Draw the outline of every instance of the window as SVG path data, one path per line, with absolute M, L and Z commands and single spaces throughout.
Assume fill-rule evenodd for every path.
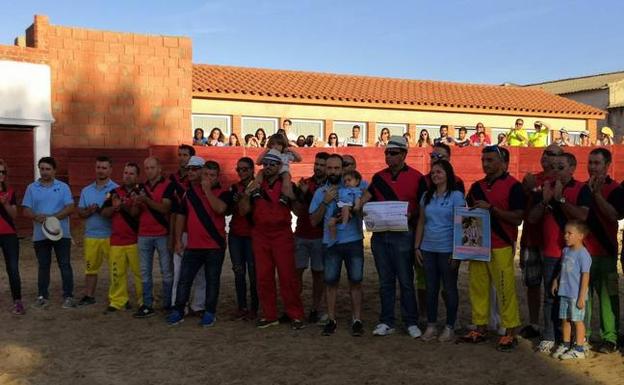
M 267 136 L 267 137 L 273 135 L 277 131 L 278 127 L 278 119 L 276 118 L 245 117 L 242 117 L 241 138 L 243 138 L 248 134 L 254 134 L 260 127 L 264 130 Z
M 297 136 L 302 135 L 307 137 L 309 135 L 313 135 L 317 141 L 319 139 L 323 140 L 324 125 L 324 121 L 314 120 L 291 119 L 292 122 L 291 131 L 297 135 Z
M 231 132 L 231 116 L 222 115 L 192 114 L 193 133 L 196 128 L 200 128 L 204 130 L 205 137 L 209 136 L 210 132 L 213 128 L 218 127 L 223 133 L 227 137 Z
M 362 122 L 353 122 L 337 121 L 333 121 L 333 128 L 332 132 L 337 134 L 340 145 L 348 138 L 352 136 L 352 129 L 354 125 L 359 125 L 361 129 L 359 137 L 364 145 L 366 144 L 366 123 Z
M 387 123 L 377 123 L 375 132 L 376 136 L 375 137 L 377 141 L 380 137 L 381 131 L 384 128 L 388 128 L 390 132 L 390 135 L 396 135 L 400 136 L 407 132 L 407 124 Z

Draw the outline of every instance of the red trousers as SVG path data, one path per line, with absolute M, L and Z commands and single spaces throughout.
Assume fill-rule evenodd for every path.
M 290 229 L 277 232 L 273 231 L 264 233 L 254 232 L 252 239 L 252 245 L 254 253 L 258 296 L 264 318 L 268 320 L 277 320 L 277 292 L 275 278 L 275 269 L 279 278 L 280 291 L 286 314 L 292 319 L 304 320 L 304 311 L 299 292 L 299 281 L 296 273 L 294 253 L 295 252 L 294 237 Z

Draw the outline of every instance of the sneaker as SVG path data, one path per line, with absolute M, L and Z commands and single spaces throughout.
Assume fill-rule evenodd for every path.
M 291 329 L 294 330 L 300 330 L 304 328 L 305 328 L 305 323 L 301 320 L 297 319 L 293 319 L 291 323 Z
M 12 310 L 12 314 L 17 315 L 23 315 L 26 313 L 25 310 L 23 303 L 22 304 L 21 300 L 16 300 L 13 305 Z
M 579 350 L 575 348 L 571 348 L 566 352 L 559 357 L 560 360 L 570 360 L 581 359 L 585 359 L 586 357 L 585 353 L 583 349 Z
M 471 330 L 466 334 L 460 338 L 460 341 L 468 343 L 480 343 L 486 341 L 486 335 L 482 332 L 477 329 L 473 330 Z
M 616 344 L 612 342 L 608 341 L 603 341 L 596 349 L 596 351 L 603 354 L 610 354 L 618 351 L 618 348 Z
M 210 313 L 206 311 L 203 316 L 199 324 L 203 327 L 213 327 L 216 321 L 216 316 L 212 313 Z
M 319 319 L 317 323 L 317 325 L 322 326 L 326 325 L 329 321 L 329 318 L 328 314 L 322 314 Z
M 260 319 L 256 321 L 256 327 L 262 329 L 271 327 L 276 326 L 280 324 L 279 320 L 274 320 Z
M 311 310 L 308 316 L 307 322 L 310 324 L 316 324 L 320 319 L 319 312 L 316 310 Z
M 351 328 L 351 335 L 354 337 L 359 337 L 363 335 L 364 333 L 363 324 L 361 320 L 360 320 L 355 319 L 352 323 Z
M 31 306 L 32 308 L 37 309 L 45 309 L 47 308 L 49 304 L 49 300 L 43 297 L 44 296 L 38 296 L 36 300 Z
M 114 313 L 118 311 L 118 309 L 112 306 L 108 306 L 104 312 L 103 314 L 110 314 Z
M 95 298 L 90 296 L 86 296 L 86 295 L 82 297 L 78 303 L 78 307 L 81 307 L 95 304 L 96 302 Z
M 500 338 L 498 342 L 497 349 L 497 350 L 501 352 L 510 352 L 514 351 L 517 346 L 518 342 L 516 338 L 512 336 L 506 335 L 501 337 Z
M 562 343 L 557 346 L 556 350 L 552 353 L 552 357 L 556 359 L 560 359 L 562 355 L 566 353 L 569 349 L 570 348 L 566 345 Z
M 166 318 L 166 321 L 169 326 L 174 326 L 179 324 L 183 322 L 184 321 L 184 317 L 182 313 L 177 310 L 173 310 Z
M 419 329 L 417 325 L 412 325 L 407 328 L 407 332 L 410 337 L 414 338 L 418 338 L 422 336 L 422 333 L 420 329 Z
M 75 308 L 76 306 L 75 299 L 74 301 L 73 297 L 66 297 L 63 302 L 62 307 L 64 309 L 68 309 Z
M 324 336 L 329 336 L 334 334 L 336 330 L 337 326 L 337 324 L 335 320 L 331 320 L 331 318 L 324 326 L 321 334 Z
M 391 327 L 384 323 L 380 323 L 374 329 L 372 334 L 375 336 L 385 336 L 390 335 L 394 333 L 395 329 Z
M 422 336 L 422 340 L 425 341 L 430 341 L 436 338 L 438 334 L 437 329 L 435 325 L 428 325 L 426 329 L 424 334 Z
M 531 339 L 540 337 L 540 331 L 532 325 L 527 325 L 520 330 L 519 335 L 526 339 Z
M 454 339 L 454 337 L 455 333 L 453 328 L 447 325 L 444 328 L 438 339 L 439 342 L 448 342 Z
M 534 351 L 541 353 L 548 354 L 550 355 L 555 347 L 555 342 L 553 341 L 547 340 L 542 340 L 537 346 Z
M 150 307 L 143 305 L 133 314 L 134 319 L 135 318 L 148 318 L 153 316 L 156 315 L 155 311 Z
M 286 314 L 284 313 L 278 320 L 280 324 L 286 324 L 291 322 L 291 321 L 290 317 Z

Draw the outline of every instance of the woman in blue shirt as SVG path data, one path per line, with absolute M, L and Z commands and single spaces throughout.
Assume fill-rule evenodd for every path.
M 452 165 L 447 160 L 439 160 L 431 165 L 431 185 L 421 199 L 420 204 L 420 211 L 415 240 L 417 262 L 424 266 L 426 281 L 426 311 L 429 325 L 421 338 L 426 341 L 438 337 L 437 324 L 438 300 L 441 280 L 446 294 L 445 299 L 447 310 L 446 326 L 438 338 L 439 341 L 450 341 L 454 334 L 454 327 L 457 316 L 458 303 L 457 276 L 455 271 L 458 267 L 457 263 L 452 260 L 454 208 L 465 206 L 465 200 L 462 192 L 457 190 L 455 184 L 455 176 Z

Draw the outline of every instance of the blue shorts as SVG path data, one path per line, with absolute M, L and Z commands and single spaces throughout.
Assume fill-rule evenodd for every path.
M 342 263 L 344 262 L 347 271 L 348 277 L 350 283 L 360 283 L 363 278 L 364 250 L 363 245 L 363 240 L 356 241 L 339 244 L 335 244 L 329 247 L 324 245 L 324 280 L 327 285 L 335 285 L 340 281 Z
M 566 319 L 570 320 L 574 322 L 580 321 L 584 321 L 585 315 L 585 309 L 579 309 L 576 304 L 577 300 L 576 298 L 562 296 L 560 297 L 559 318 L 562 319 Z M 588 304 L 586 300 L 586 307 Z

